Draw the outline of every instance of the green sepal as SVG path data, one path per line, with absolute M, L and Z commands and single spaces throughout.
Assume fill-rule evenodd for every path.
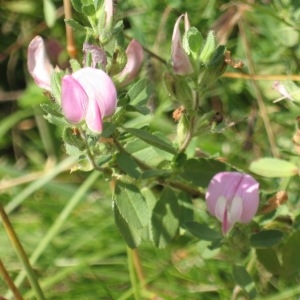
M 166 73 L 164 77 L 165 86 L 172 97 L 176 99 L 179 102 L 184 105 L 184 106 L 188 111 L 193 105 L 193 98 L 192 91 L 190 87 L 186 78 L 180 76 L 172 75 L 168 73 Z
M 224 60 L 224 54 L 226 50 L 225 46 L 221 45 L 215 51 L 211 60 L 203 72 L 200 83 L 205 87 L 209 86 L 214 82 L 223 74 L 226 69 L 226 64 Z
M 79 134 L 73 132 L 72 128 L 68 127 L 63 130 L 63 132 L 62 137 L 64 142 L 67 144 L 74 146 L 75 146 L 81 151 L 85 150 L 86 146 L 86 144 L 85 142 Z
M 213 31 L 209 31 L 204 45 L 199 58 L 201 63 L 202 63 L 205 65 L 207 65 L 211 60 L 213 56 L 217 46 L 217 41 L 215 35 Z
M 73 72 L 75 72 L 81 69 L 82 67 L 79 62 L 75 59 L 70 59 L 70 65 Z
M 108 71 L 111 77 L 121 72 L 124 68 L 127 62 L 127 57 L 125 52 L 123 48 L 117 47 L 115 50 L 112 60 L 108 67 Z

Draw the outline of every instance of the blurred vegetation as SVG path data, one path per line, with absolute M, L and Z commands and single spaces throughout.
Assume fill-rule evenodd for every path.
M 61 131 L 44 120 L 39 104 L 49 100 L 33 82 L 28 73 L 26 63 L 26 54 L 28 43 L 37 34 L 46 37 L 51 50 L 53 63 L 66 67 L 68 58 L 65 48 L 65 29 L 62 1 L 10 0 L 0 0 L 0 15 L 0 202 L 7 210 L 13 226 L 29 257 L 39 246 L 43 248 L 34 265 L 47 299 L 132 299 L 137 289 L 130 278 L 132 262 L 126 246 L 114 224 L 111 206 L 110 182 L 106 178 L 81 172 L 69 173 L 71 163 L 66 158 L 61 140 Z M 149 50 L 141 75 L 149 80 L 153 117 L 127 120 L 131 122 L 151 123 L 152 128 L 158 128 L 168 135 L 174 135 L 176 128 L 171 114 L 178 105 L 169 98 L 161 77 L 166 67 L 151 52 L 169 62 L 172 31 L 176 19 L 182 12 L 188 12 L 191 24 L 196 27 L 205 35 L 212 27 L 216 30 L 218 38 L 225 42 L 234 60 L 242 60 L 246 66 L 240 71 L 228 66 L 227 71 L 238 75 L 234 79 L 227 73 L 210 89 L 208 98 L 202 100 L 202 112 L 216 111 L 223 115 L 224 119 L 214 130 L 208 126 L 193 142 L 198 152 L 226 159 L 228 163 L 245 168 L 253 159 L 265 156 L 298 157 L 292 139 L 296 126 L 300 107 L 294 102 L 283 101 L 272 103 L 279 96 L 272 88 L 274 80 L 288 80 L 299 74 L 300 62 L 300 6 L 297 0 L 223 1 L 215 0 L 205 1 L 183 0 L 166 1 L 150 0 L 127 0 L 118 2 L 118 7 L 124 16 L 126 36 L 136 38 Z M 151 244 L 143 244 L 138 250 L 143 269 L 145 285 L 141 292 L 141 299 L 230 299 L 235 285 L 231 273 L 233 259 L 226 260 L 214 250 L 208 250 L 205 242 L 196 240 L 188 235 L 183 235 L 165 249 L 155 249 Z M 260 266 L 260 277 L 257 288 L 264 299 L 299 299 L 299 273 L 288 279 L 272 276 Z M 0 226 L 0 257 L 12 277 L 16 278 L 22 268 L 8 240 L 4 229 Z M 290 207 L 295 210 L 299 209 L 299 177 L 295 177 L 290 185 Z M 208 219 L 202 199 L 195 199 L 196 218 L 203 220 Z M 26 279 L 19 289 L 26 299 L 34 298 Z M 278 181 L 274 180 L 265 183 L 267 193 L 278 187 Z M 5 295 L 8 289 L 0 277 L 0 295 Z M 259 79 L 243 78 L 243 74 L 264 75 Z M 83 36 L 76 35 L 79 57 Z M 68 206 L 72 207 L 61 220 L 59 216 Z M 79 195 L 79 188 L 88 181 L 88 187 Z M 54 7 L 57 18 L 52 25 Z M 56 225 L 56 231 L 48 232 Z

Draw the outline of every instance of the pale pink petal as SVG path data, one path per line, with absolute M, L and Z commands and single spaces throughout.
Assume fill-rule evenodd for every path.
M 185 32 L 187 32 L 190 28 L 190 23 L 188 18 L 188 14 L 186 12 L 184 15 L 184 24 Z
M 127 62 L 123 70 L 116 76 L 121 79 L 121 86 L 124 86 L 131 82 L 137 75 L 141 67 L 144 57 L 144 52 L 142 47 L 139 42 L 133 39 L 129 44 L 126 50 L 127 60 Z
M 28 47 L 28 57 L 27 64 L 29 72 L 38 86 L 49 91 L 51 90 L 51 75 L 54 71 L 53 67 L 50 62 L 46 52 L 45 45 L 43 40 L 40 36 L 36 36 L 30 43 Z
M 259 183 L 255 180 L 250 175 L 244 174 L 244 177 L 242 183 L 241 182 L 241 187 L 236 194 L 237 196 L 242 198 L 243 200 L 243 210 L 239 222 L 243 223 L 247 223 L 251 221 L 251 220 L 255 215 L 258 209 L 259 203 Z
M 227 209 L 227 200 L 222 196 L 221 196 L 217 199 L 216 204 L 214 208 L 214 212 L 213 215 L 215 215 L 217 219 L 218 219 L 222 222 Z
M 115 112 L 117 103 L 117 93 L 114 84 L 108 75 L 104 71 L 88 67 L 79 70 L 72 74 L 72 75 L 81 86 L 87 95 L 89 103 L 87 111 L 86 119 L 87 125 L 92 124 L 90 130 L 97 132 L 101 132 L 100 127 L 102 130 L 102 125 L 99 125 L 104 117 L 112 115 Z M 94 113 L 91 110 L 95 108 L 95 102 L 99 110 Z M 101 118 L 96 120 L 94 118 Z
M 113 0 L 104 0 L 104 8 L 106 15 L 106 25 L 109 25 L 110 21 L 111 22 L 113 15 L 114 10 L 113 7 Z
M 171 56 L 173 69 L 176 74 L 181 75 L 187 75 L 193 73 L 193 68 L 190 62 L 189 58 L 182 45 L 181 38 L 180 30 L 179 28 L 180 22 L 182 18 L 185 15 L 181 15 L 177 20 L 174 27 L 173 31 L 172 40 L 172 47 Z M 188 26 L 187 24 L 186 27 Z
M 85 117 L 86 123 L 89 129 L 94 132 L 98 133 L 102 132 L 102 127 L 103 129 L 102 122 L 102 117 L 100 109 L 97 103 L 94 98 L 91 98 L 89 102 L 87 112 Z
M 80 84 L 70 75 L 65 75 L 62 79 L 62 108 L 64 115 L 69 122 L 76 124 L 82 121 L 85 117 L 87 107 L 88 103 L 88 97 L 86 93 Z

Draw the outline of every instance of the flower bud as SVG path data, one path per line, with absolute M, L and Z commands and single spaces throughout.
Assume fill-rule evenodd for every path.
M 177 139 L 179 148 L 183 145 L 186 139 L 190 128 L 190 124 L 187 118 L 186 114 L 183 113 L 180 118 L 177 127 Z
M 186 32 L 189 28 L 189 23 L 187 14 L 183 15 L 181 15 L 177 20 L 174 27 L 173 31 L 172 40 L 172 47 L 171 56 L 173 69 L 175 74 L 181 75 L 185 75 L 192 74 L 194 70 L 190 62 L 188 55 L 185 51 L 182 45 L 181 36 L 179 28 L 180 22 L 183 16 L 184 16 L 185 24 L 185 30 Z
M 104 50 L 97 46 L 92 44 L 84 43 L 83 46 L 84 57 L 83 64 L 85 66 L 89 66 L 95 68 L 100 65 L 102 69 L 106 69 L 105 68 L 107 64 L 107 59 L 106 54 Z M 90 64 L 86 63 L 88 62 L 88 58 L 90 55 L 91 62 Z
M 257 211 L 259 203 L 259 183 L 254 178 L 249 175 L 238 172 L 222 172 L 215 175 L 210 182 L 206 194 L 206 202 L 208 210 L 212 215 L 217 217 L 222 223 L 222 228 L 223 234 L 227 234 L 236 222 L 247 223 L 254 217 Z
M 135 79 L 141 67 L 144 58 L 144 54 L 143 49 L 139 42 L 133 39 L 129 44 L 126 50 L 127 62 L 125 66 L 121 72 L 117 75 L 117 78 L 119 78 L 121 87 L 122 86 L 124 86 L 128 84 L 133 80 Z
M 36 36 L 30 43 L 28 47 L 28 51 L 27 55 L 28 57 L 27 64 L 29 72 L 38 86 L 51 92 L 51 74 L 53 73 L 54 69 L 50 62 L 48 57 L 46 51 L 45 45 L 43 40 L 40 36 Z

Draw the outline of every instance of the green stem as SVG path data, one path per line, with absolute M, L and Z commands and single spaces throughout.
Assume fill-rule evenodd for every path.
M 2 277 L 8 286 L 11 290 L 16 300 L 23 300 L 23 298 L 20 293 L 16 286 L 15 286 L 13 281 L 10 277 L 9 274 L 6 269 L 0 258 L 0 273 L 2 276 Z
M 190 117 L 190 127 L 186 136 L 185 140 L 181 146 L 179 150 L 179 153 L 183 153 L 187 148 L 191 141 L 194 135 L 195 129 L 197 125 L 198 116 L 198 112 L 200 101 L 199 93 L 197 90 L 195 96 L 194 106 L 192 110 L 192 114 Z
M 140 288 L 137 281 L 135 271 L 134 265 L 133 250 L 131 249 L 127 246 L 127 253 L 128 263 L 129 275 L 133 292 L 134 298 L 136 300 L 140 300 L 141 298 L 140 292 Z
M 0 214 L 2 221 L 4 227 L 6 231 L 12 245 L 20 260 L 24 267 L 29 281 L 35 293 L 36 298 L 39 300 L 44 300 L 45 298 L 39 284 L 35 274 L 29 262 L 29 260 L 16 234 L 11 224 L 5 211 L 1 205 L 0 206 Z

